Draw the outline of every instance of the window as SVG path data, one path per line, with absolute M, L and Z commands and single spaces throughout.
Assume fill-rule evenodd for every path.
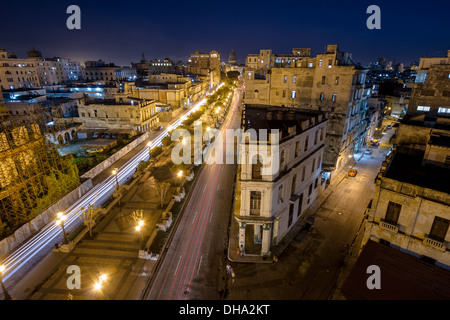
M 323 156 L 319 155 L 317 169 L 319 169 L 321 165 L 321 162 L 322 158 L 321 157 Z
M 307 196 L 311 196 L 313 188 L 313 184 L 312 183 L 309 187 L 309 195 Z
M 302 210 L 303 198 L 303 192 L 300 196 L 299 200 L 298 209 L 297 217 L 301 215 Z
M 339 85 L 339 81 L 340 77 L 338 75 L 335 79 L 335 85 Z
M 285 74 L 284 79 L 284 83 L 287 83 L 287 76 Z
M 298 141 L 296 142 L 295 151 L 295 157 L 298 157 L 299 153 L 299 151 L 300 141 Z
M 286 90 L 283 90 L 283 92 L 282 97 L 285 98 L 286 96 Z
M 250 194 L 250 215 L 260 215 L 261 205 L 261 192 L 259 191 L 251 191 Z
M 323 101 L 324 99 L 324 94 L 322 91 L 320 94 L 320 101 Z
M 322 141 L 324 137 L 324 128 L 321 128 L 320 139 Z
M 445 108 L 441 107 L 439 107 L 438 112 L 439 113 L 450 113 L 450 107 Z
M 324 85 L 326 80 L 326 76 L 322 76 L 322 85 Z
M 417 111 L 429 111 L 430 109 L 430 107 L 428 106 L 418 106 L 417 109 Z
M 280 185 L 278 191 L 278 203 L 282 203 L 283 201 L 283 194 L 282 196 L 283 190 L 283 185 Z
M 322 65 L 323 60 L 319 60 L 319 67 L 323 66 Z
M 312 167 L 312 171 L 311 172 L 313 173 L 315 169 L 315 163 L 316 159 L 313 159 Z
M 337 96 L 337 95 L 335 92 L 332 97 L 332 101 L 335 102 L 336 102 Z
M 318 183 L 318 178 L 316 178 L 315 182 L 314 189 L 317 189 Z
M 290 227 L 293 221 L 294 203 L 293 205 L 291 202 L 289 212 L 288 223 L 288 227 Z
M 445 238 L 448 230 L 450 221 L 446 219 L 439 217 L 436 216 L 433 222 L 429 236 L 429 237 L 439 241 L 444 241 Z
M 402 205 L 400 204 L 389 201 L 385 218 L 386 221 L 392 224 L 397 224 L 398 220 Z
M 314 144 L 315 146 L 318 142 L 318 137 L 319 131 L 318 129 L 315 133 Z
M 285 152 L 283 149 L 280 155 L 280 171 L 283 171 L 284 167 L 285 153 Z
M 306 136 L 305 143 L 304 151 L 306 152 L 308 148 L 309 136 Z
M 294 89 L 291 93 L 291 99 L 295 99 L 296 95 L 296 91 Z
M 313 66 L 313 63 L 309 63 L 308 66 L 310 68 L 314 67 Z
M 293 177 L 292 181 L 291 190 L 291 194 L 293 195 L 295 194 L 296 186 L 297 179 L 297 175 L 296 173 Z
M 303 167 L 302 172 L 302 183 L 305 179 L 306 167 Z
M 331 68 L 332 66 L 333 61 L 334 60 L 330 59 L 328 61 L 328 68 Z
M 262 164 L 258 158 L 255 164 L 252 164 L 252 179 L 257 180 L 261 180 L 262 178 L 261 172 Z
M 293 76 L 293 82 L 295 85 L 297 78 L 296 76 Z
M 81 113 L 81 117 L 84 117 L 82 118 L 86 117 L 85 113 Z

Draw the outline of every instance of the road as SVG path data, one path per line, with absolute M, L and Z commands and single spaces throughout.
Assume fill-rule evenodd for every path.
M 10 254 L 4 258 L 2 262 L 5 266 L 6 270 L 3 274 L 3 281 L 7 288 L 12 287 L 30 270 L 52 251 L 54 244 L 62 242 L 63 238 L 61 227 L 55 224 L 55 220 L 51 221 L 43 228 Z M 65 222 L 65 228 L 68 233 L 78 227 L 81 221 L 77 216 L 75 212 L 81 207 L 86 207 L 91 204 L 97 207 L 101 206 L 114 192 L 116 185 L 115 177 L 111 175 L 102 182 L 97 184 L 72 205 L 65 212 L 67 219 Z M 149 148 L 144 148 L 119 168 L 119 172 L 117 176 L 119 184 L 123 184 L 129 180 L 134 173 L 138 165 L 142 161 L 147 161 L 149 156 L 149 149 L 154 147 L 160 145 L 163 138 L 168 135 L 171 130 L 179 126 L 189 114 L 195 111 L 207 101 L 203 99 L 173 122 L 166 128 L 153 140 L 144 142 L 145 145 L 149 144 Z
M 224 283 L 222 278 L 228 240 L 227 232 L 230 218 L 234 184 L 234 179 L 237 168 L 237 164 L 204 164 L 181 218 L 180 223 L 175 233 L 166 255 L 151 287 L 145 299 L 150 300 L 174 300 L 189 299 L 194 300 L 215 299 L 219 297 L 219 289 Z M 221 132 L 228 128 L 239 128 L 241 113 L 240 109 L 242 98 L 241 90 L 236 90 L 227 118 L 222 126 Z M 225 151 L 228 146 L 233 148 L 235 142 L 218 139 L 216 143 L 222 143 Z

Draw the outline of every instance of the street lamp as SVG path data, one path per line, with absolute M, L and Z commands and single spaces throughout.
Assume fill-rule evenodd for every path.
M 57 215 L 58 219 L 55 221 L 56 225 L 60 225 L 62 227 L 64 238 L 64 244 L 67 244 L 68 242 L 67 235 L 65 231 L 64 225 L 64 221 L 67 219 L 66 214 L 65 216 L 63 212 L 58 212 Z
M 136 231 L 139 233 L 140 237 L 140 245 L 139 250 L 143 249 L 142 248 L 143 242 L 143 236 L 141 231 L 143 226 L 143 221 L 140 221 L 138 226 L 136 226 Z
M 112 174 L 115 176 L 116 186 L 117 191 L 119 188 L 119 184 L 117 174 L 118 176 L 118 170 L 116 167 L 112 172 Z
M 99 281 L 94 284 L 94 289 L 97 291 L 101 291 L 103 283 L 107 280 L 107 276 L 106 274 L 102 274 L 99 278 Z
M 7 292 L 6 287 L 4 285 L 2 280 L 2 276 L 6 268 L 4 265 L 1 265 L 0 268 L 0 284 L 2 288 L 4 296 L 4 300 L 12 300 L 12 299 L 11 295 Z
M 184 171 L 180 170 L 177 175 L 179 179 L 179 187 L 181 187 L 181 178 L 183 174 L 183 172 Z

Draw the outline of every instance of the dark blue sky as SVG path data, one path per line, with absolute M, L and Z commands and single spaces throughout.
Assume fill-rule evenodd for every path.
M 203 52 L 214 50 L 221 52 L 223 61 L 227 61 L 229 52 L 234 48 L 241 63 L 249 53 L 258 53 L 260 49 L 271 49 L 276 53 L 290 53 L 293 47 L 307 47 L 312 49 L 312 54 L 323 52 L 327 44 L 339 44 L 341 50 L 351 52 L 355 61 L 367 64 L 381 56 L 407 64 L 424 56 L 442 56 L 450 46 L 450 2 L 441 0 L 417 1 L 394 0 L 388 1 L 367 0 L 315 1 L 214 1 L 137 1 L 133 0 L 89 1 L 84 0 L 20 1 L 2 1 L 0 47 L 24 57 L 33 45 L 47 57 L 58 56 L 83 60 L 103 60 L 121 65 L 139 61 L 143 52 L 147 59 L 170 57 L 174 60 L 186 61 L 187 57 L 197 49 Z M 66 25 L 66 8 L 73 3 L 80 6 L 82 14 L 82 30 L 67 30 Z M 381 7 L 381 30 L 368 30 L 366 26 L 367 8 L 371 3 Z

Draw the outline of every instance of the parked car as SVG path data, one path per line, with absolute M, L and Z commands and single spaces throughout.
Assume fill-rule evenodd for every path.
M 348 173 L 348 176 L 351 177 L 355 177 L 357 174 L 357 170 L 355 169 L 350 169 Z
M 373 149 L 367 149 L 365 152 L 365 154 L 371 155 L 373 151 L 371 150 Z
M 392 129 L 392 125 L 387 125 L 386 130 L 391 130 Z
M 371 146 L 378 147 L 379 145 L 379 141 L 376 139 L 371 141 Z

